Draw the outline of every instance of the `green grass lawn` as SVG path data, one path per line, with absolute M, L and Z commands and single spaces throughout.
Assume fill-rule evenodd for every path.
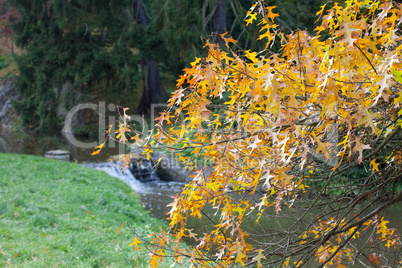
M 0 154 L 0 267 L 136 267 L 147 267 L 148 254 L 144 251 L 135 251 L 133 247 L 128 246 L 135 236 L 125 227 L 116 235 L 122 223 L 127 221 L 142 235 L 146 235 L 148 227 L 166 226 L 166 223 L 157 220 L 141 207 L 138 196 L 126 184 L 115 178 L 111 177 L 100 171 L 94 170 L 75 164 L 32 156 L 9 154 Z

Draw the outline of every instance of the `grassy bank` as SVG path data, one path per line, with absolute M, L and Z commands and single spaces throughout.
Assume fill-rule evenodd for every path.
M 0 154 L 0 267 L 133 267 L 146 267 L 147 255 L 142 251 L 142 255 L 133 248 L 128 246 L 134 236 L 126 227 L 116 236 L 119 228 L 123 222 L 128 221 L 141 234 L 145 234 L 148 226 L 165 224 L 155 219 L 141 207 L 137 196 L 126 184 L 99 171 L 85 168 L 75 164 L 26 155 Z

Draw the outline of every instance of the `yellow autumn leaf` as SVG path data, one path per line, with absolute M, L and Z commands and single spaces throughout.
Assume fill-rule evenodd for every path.
M 135 250 L 137 251 L 141 249 L 139 248 L 138 244 L 139 244 L 143 243 L 137 238 L 139 237 L 135 237 L 133 240 L 133 242 L 129 244 L 130 247 L 134 245 L 136 246 Z
M 374 172 L 379 171 L 379 163 L 376 162 L 376 159 L 374 159 L 370 161 L 370 163 L 372 166 L 372 171 Z

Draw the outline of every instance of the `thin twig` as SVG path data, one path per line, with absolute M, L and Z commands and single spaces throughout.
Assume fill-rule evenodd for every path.
M 367 56 L 356 43 L 353 43 L 354 46 L 359 49 L 359 50 L 364 56 L 367 60 L 376 74 L 378 74 L 377 71 Z

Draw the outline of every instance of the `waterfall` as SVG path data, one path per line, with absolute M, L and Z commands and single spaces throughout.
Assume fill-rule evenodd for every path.
M 82 164 L 83 166 L 96 169 L 101 170 L 105 172 L 110 176 L 118 178 L 127 184 L 136 192 L 144 192 L 145 188 L 143 184 L 138 180 L 136 178 L 131 172 L 129 168 L 127 168 L 123 171 L 121 168 L 122 163 L 120 162 L 104 162 L 102 163 L 88 163 Z

